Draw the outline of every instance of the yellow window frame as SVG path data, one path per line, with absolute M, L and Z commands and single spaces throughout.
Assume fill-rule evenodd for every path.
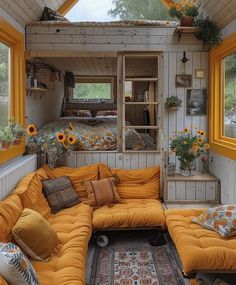
M 25 68 L 24 45 L 24 35 L 18 31 L 6 21 L 0 17 L 0 41 L 9 47 L 11 51 L 10 56 L 10 105 L 10 116 L 14 118 L 17 123 L 25 125 Z M 25 143 L 23 140 L 20 145 L 17 145 L 5 150 L 0 150 L 0 164 L 5 162 L 11 159 L 24 153 L 25 151 Z
M 223 136 L 224 114 L 224 93 L 223 66 L 222 62 L 225 57 L 231 54 L 236 51 L 236 33 L 234 33 L 227 38 L 217 47 L 213 49 L 210 54 L 210 117 L 209 124 L 210 148 L 217 153 L 230 158 L 236 160 L 236 139 L 231 138 Z

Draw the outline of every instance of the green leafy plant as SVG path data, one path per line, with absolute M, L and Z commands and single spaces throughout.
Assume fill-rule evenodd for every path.
M 205 131 L 199 130 L 194 135 L 193 131 L 189 130 L 186 127 L 184 130 L 177 133 L 176 137 L 173 138 L 170 145 L 170 149 L 174 152 L 175 152 L 180 162 L 180 168 L 186 171 L 190 171 L 191 173 L 193 163 L 196 158 L 204 155 L 207 149 L 209 149 L 209 145 L 206 141 L 205 135 Z
M 182 100 L 180 99 L 176 96 L 171 96 L 169 97 L 168 97 L 165 103 L 165 107 L 168 109 L 174 108 L 178 108 L 182 106 Z
M 180 19 L 181 18 L 184 16 L 186 16 L 197 17 L 199 14 L 199 7 L 197 6 L 193 6 L 187 5 L 181 6 L 173 5 L 169 10 L 168 12 L 171 17 Z
M 196 20 L 194 25 L 198 27 L 200 29 L 199 30 L 196 34 L 196 38 L 203 41 L 203 45 L 206 46 L 210 47 L 209 48 L 213 47 L 217 45 L 222 41 L 221 37 L 220 30 L 210 19 L 209 21 L 209 17 L 205 18 L 202 16 L 201 16 Z
M 0 129 L 0 139 L 1 141 L 10 143 L 15 142 L 13 141 L 17 138 L 16 137 L 13 133 L 11 128 L 9 124 L 8 126 L 2 127 Z

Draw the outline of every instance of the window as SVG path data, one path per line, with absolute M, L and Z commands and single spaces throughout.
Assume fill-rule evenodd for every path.
M 236 33 L 226 39 L 216 48 L 211 51 L 210 60 L 211 67 L 210 71 L 211 79 L 210 117 L 210 143 L 211 149 L 219 153 L 232 159 L 236 159 Z
M 235 52 L 230 55 L 225 57 L 223 60 L 223 68 L 222 70 L 223 74 L 222 79 L 223 77 L 223 93 L 224 99 L 223 97 L 224 105 L 224 125 L 223 134 L 224 136 L 236 139 L 236 52 Z
M 10 70 L 10 48 L 6 45 L 4 43 L 0 42 L 0 124 L 1 126 L 5 126 L 8 124 L 8 120 L 10 116 L 10 98 L 9 93 L 10 95 L 10 90 L 9 86 L 10 80 L 9 76 Z
M 113 79 L 111 78 L 77 78 L 76 80 L 75 87 L 73 93 L 73 97 L 72 101 L 89 102 L 112 102 L 113 100 Z
M 17 123 L 24 124 L 25 120 L 24 116 L 25 116 L 24 110 L 25 108 L 25 79 L 24 56 L 24 35 L 19 32 L 14 28 L 7 22 L 0 17 L 0 115 L 1 125 L 7 125 L 9 117 L 14 117 Z M 0 163 L 2 163 L 24 153 L 25 149 L 24 141 L 21 144 L 10 148 L 6 150 L 0 150 Z

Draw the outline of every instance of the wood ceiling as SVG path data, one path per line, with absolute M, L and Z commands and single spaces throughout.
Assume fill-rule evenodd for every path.
M 45 6 L 50 8 L 54 10 L 57 10 L 64 4 L 65 0 L 0 0 L 0 8 L 2 9 L 23 27 L 27 24 L 36 21 L 40 19 L 44 8 Z

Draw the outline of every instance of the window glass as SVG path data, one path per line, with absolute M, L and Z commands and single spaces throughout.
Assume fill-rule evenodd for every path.
M 236 138 L 236 52 L 224 58 L 223 63 L 224 92 L 223 91 L 224 97 L 224 128 L 223 132 L 224 136 L 232 138 Z
M 10 107 L 10 99 L 9 92 L 10 94 L 9 81 L 9 62 L 10 48 L 4 44 L 0 42 L 0 125 L 4 126 L 8 124 L 9 115 Z
M 83 101 L 101 101 L 112 100 L 112 84 L 111 82 L 105 83 L 97 83 L 99 82 L 93 83 L 89 82 L 89 83 L 84 82 L 80 82 L 75 84 L 75 88 L 73 94 L 73 99 Z

